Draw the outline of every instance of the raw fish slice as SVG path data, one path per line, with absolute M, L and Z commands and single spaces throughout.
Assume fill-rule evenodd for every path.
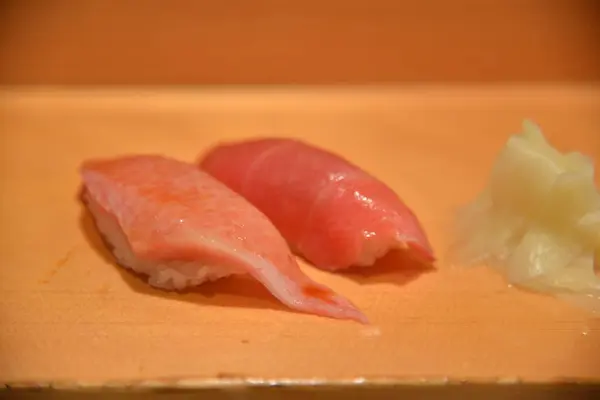
M 337 270 L 353 266 L 369 266 L 392 249 L 404 249 L 425 263 L 434 262 L 434 257 L 430 244 L 416 216 L 388 186 L 346 160 L 330 152 L 293 139 L 266 138 L 219 145 L 202 156 L 199 162 L 200 167 L 246 198 L 269 217 L 295 252 L 322 269 Z
M 273 295 L 290 308 L 303 312 L 343 319 L 350 319 L 365 322 L 366 318 L 350 302 L 323 285 L 316 283 L 302 272 L 282 236 L 264 215 L 239 195 L 193 165 L 156 155 L 137 155 L 111 159 L 91 160 L 84 163 L 81 170 L 85 188 L 84 197 L 99 229 L 113 248 L 114 254 L 121 265 L 148 276 L 148 284 L 170 290 L 177 290 L 234 274 L 248 274 L 262 283 Z

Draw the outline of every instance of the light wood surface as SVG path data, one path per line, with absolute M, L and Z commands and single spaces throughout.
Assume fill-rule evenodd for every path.
M 245 378 L 314 380 L 376 379 L 508 381 L 600 380 L 600 323 L 585 312 L 555 299 L 510 289 L 501 277 L 484 268 L 468 270 L 445 263 L 449 224 L 455 208 L 471 199 L 482 187 L 495 154 L 526 116 L 539 122 L 554 145 L 563 150 L 578 150 L 600 158 L 600 87 L 446 87 L 302 89 L 214 89 L 178 91 L 99 91 L 7 90 L 0 92 L 0 221 L 0 381 L 69 381 L 102 382 L 116 380 Z M 259 286 L 231 280 L 209 284 L 192 293 L 181 295 L 158 292 L 111 263 L 76 198 L 79 182 L 77 167 L 87 157 L 156 151 L 190 161 L 214 141 L 268 134 L 299 137 L 339 152 L 387 182 L 411 205 L 420 217 L 441 260 L 437 271 L 421 275 L 388 267 L 366 276 L 327 274 L 305 265 L 306 273 L 352 299 L 372 319 L 373 327 L 296 313 L 284 309 Z
M 573 81 L 600 80 L 600 3 L 595 0 L 326 0 L 220 0 L 170 0 L 167 4 L 160 0 L 5 0 L 0 3 L 0 83 L 91 84 L 163 84 L 388 82 L 543 81 Z

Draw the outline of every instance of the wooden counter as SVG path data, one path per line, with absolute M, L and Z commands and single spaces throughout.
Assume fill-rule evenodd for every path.
M 509 288 L 502 278 L 485 268 L 467 270 L 445 263 L 449 224 L 455 210 L 481 190 L 493 159 L 510 134 L 518 132 L 523 118 L 532 118 L 541 125 L 550 141 L 561 150 L 580 150 L 598 159 L 600 155 L 600 86 L 428 87 L 413 86 L 404 88 L 247 88 L 167 90 L 98 90 L 6 89 L 0 92 L 0 215 L 0 382 L 90 384 L 159 381 L 175 386 L 180 379 L 193 379 L 192 386 L 225 380 L 320 382 L 424 382 L 432 384 L 459 381 L 486 382 L 543 382 L 600 380 L 600 321 L 587 313 L 555 299 Z M 190 161 L 215 141 L 257 135 L 297 136 L 339 152 L 387 182 L 411 205 L 420 217 L 441 260 L 437 271 L 425 274 L 382 267 L 377 273 L 334 275 L 305 266 L 306 273 L 352 299 L 374 323 L 368 326 L 289 312 L 260 287 L 237 280 L 223 280 L 182 296 L 155 290 L 111 262 L 77 199 L 79 162 L 89 157 L 155 151 Z

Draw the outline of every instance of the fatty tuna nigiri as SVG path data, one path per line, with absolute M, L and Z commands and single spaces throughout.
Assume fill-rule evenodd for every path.
M 327 287 L 313 281 L 301 271 L 283 237 L 263 214 L 240 196 L 194 165 L 157 155 L 139 155 L 108 159 L 86 161 L 81 169 L 84 186 L 84 199 L 106 241 L 111 245 L 114 254 L 120 265 L 146 275 L 150 285 L 170 290 L 177 290 L 234 274 L 248 274 L 263 284 L 273 295 L 290 308 L 303 312 L 343 319 L 352 319 L 365 322 L 365 317 L 350 302 Z
M 320 269 L 336 270 L 354 266 L 369 266 L 392 249 L 405 249 L 411 255 L 426 263 L 434 262 L 434 255 L 428 240 L 416 216 L 394 191 L 382 182 L 340 156 L 295 139 L 265 138 L 219 145 L 205 153 L 199 162 L 200 167 L 246 198 L 267 216 L 279 230 L 295 252 Z

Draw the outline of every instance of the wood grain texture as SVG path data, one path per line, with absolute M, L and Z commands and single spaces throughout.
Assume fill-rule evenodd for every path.
M 484 268 L 466 270 L 445 263 L 449 224 L 455 210 L 481 190 L 493 159 L 510 134 L 517 132 L 524 116 L 539 122 L 554 145 L 563 150 L 580 150 L 598 159 L 600 150 L 600 87 L 416 87 L 406 88 L 273 89 L 269 91 L 243 88 L 169 91 L 87 91 L 17 90 L 0 92 L 1 131 L 0 214 L 0 381 L 68 381 L 101 382 L 120 380 L 228 379 L 232 378 L 320 380 L 448 380 L 554 382 L 563 379 L 600 380 L 600 321 L 583 311 L 555 299 L 509 288 L 500 276 Z M 441 260 L 436 272 L 421 275 L 389 267 L 367 276 L 329 274 L 304 265 L 306 273 L 352 299 L 374 323 L 372 327 L 289 312 L 257 285 L 237 280 L 224 280 L 185 294 L 169 294 L 152 288 L 113 264 L 76 197 L 79 186 L 78 167 L 85 158 L 137 152 L 158 152 L 190 161 L 215 141 L 269 134 L 298 137 L 345 155 L 392 186 L 419 215 Z
M 76 2 L 64 0 L 5 0 L 0 5 L 0 84 L 199 84 L 244 83 L 345 83 L 385 82 L 570 81 L 600 80 L 600 3 L 593 0 L 425 0 L 420 2 L 405 0 L 288 0 L 234 0 L 212 1 L 173 0 L 168 2 L 157 0 L 85 0 Z

